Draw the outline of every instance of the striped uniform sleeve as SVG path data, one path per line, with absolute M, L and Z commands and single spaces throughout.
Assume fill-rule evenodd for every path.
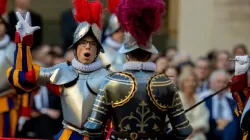
M 19 33 L 16 33 L 15 41 L 16 43 L 16 49 L 14 53 L 14 62 L 12 67 L 7 70 L 7 77 L 10 83 L 10 84 L 19 89 L 26 90 L 24 91 L 29 91 L 33 90 L 36 86 L 36 84 L 38 77 L 40 69 L 40 66 L 32 63 L 32 57 L 30 49 L 32 45 L 33 41 L 33 35 L 30 35 L 24 36 L 22 41 L 21 42 Z
M 189 121 L 186 117 L 182 102 L 176 88 L 172 88 L 171 86 L 172 90 L 167 90 L 173 93 L 170 93 L 172 99 L 172 103 L 168 106 L 167 114 L 169 118 L 171 124 L 173 128 L 173 134 L 175 139 L 186 139 L 192 132 L 192 128 L 190 124 L 189 125 Z
M 237 109 L 236 107 L 235 112 L 237 116 L 241 116 L 245 106 L 248 100 L 250 94 L 249 93 L 248 81 L 247 77 L 247 73 L 243 73 L 245 74 L 237 75 L 233 76 L 229 83 L 237 82 L 237 83 L 231 86 L 230 89 L 231 92 L 233 97 L 237 104 Z
M 22 116 L 30 118 L 31 116 L 33 101 L 33 94 L 31 93 L 24 93 L 23 95 L 22 93 L 20 100 L 21 104 L 20 109 L 20 116 Z

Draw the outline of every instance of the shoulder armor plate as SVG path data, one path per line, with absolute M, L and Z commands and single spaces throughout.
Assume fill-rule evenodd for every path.
M 154 104 L 157 108 L 163 111 L 167 111 L 168 106 L 173 102 L 169 100 L 172 100 L 171 96 L 173 96 L 175 88 L 173 85 L 172 81 L 165 75 L 163 74 L 154 74 L 156 75 L 152 76 L 148 83 L 147 88 L 150 99 Z
M 103 90 L 106 92 L 106 98 L 108 103 L 112 103 L 111 104 L 113 108 L 120 106 L 122 106 L 126 103 L 133 97 L 135 92 L 136 92 L 136 86 L 137 88 L 136 80 L 133 76 L 132 74 L 125 72 L 118 72 L 110 75 L 106 78 L 107 82 Z M 119 91 L 119 93 L 116 92 Z
M 51 82 L 56 85 L 61 85 L 69 83 L 75 80 L 78 76 L 78 72 L 76 71 L 75 70 L 72 66 L 65 62 L 54 66 L 53 68 L 54 70 L 52 76 L 50 78 L 50 82 Z
M 87 84 L 90 89 L 90 90 L 94 92 L 94 94 L 97 94 L 98 93 L 102 83 L 104 82 L 105 78 L 109 73 L 105 68 L 102 68 L 89 74 L 87 81 Z

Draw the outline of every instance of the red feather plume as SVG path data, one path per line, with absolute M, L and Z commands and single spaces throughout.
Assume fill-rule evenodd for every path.
M 6 12 L 7 0 L 0 0 L 0 16 L 1 16 Z
M 119 22 L 125 31 L 127 31 L 136 39 L 137 43 L 143 47 L 148 47 L 147 43 L 153 32 L 157 31 L 159 29 L 160 25 L 161 16 L 165 10 L 165 3 L 161 0 L 121 0 L 121 1 L 118 6 L 116 11 L 116 15 L 119 21 Z
M 89 23 L 90 24 L 97 24 L 100 29 L 101 27 L 101 21 L 102 9 L 102 5 L 100 1 L 98 0 L 90 2 L 87 1 L 89 0 L 74 0 L 74 5 L 76 12 L 74 16 L 76 21 L 80 22 L 84 22 L 85 21 Z
M 108 8 L 109 12 L 113 14 L 114 13 L 116 12 L 116 9 L 120 1 L 121 0 L 108 0 Z

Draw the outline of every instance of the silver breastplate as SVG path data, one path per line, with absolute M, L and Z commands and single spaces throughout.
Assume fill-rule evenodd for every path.
M 88 75 L 79 75 L 79 78 L 73 86 L 71 86 L 67 87 L 65 84 L 65 88 L 64 86 L 61 96 L 62 107 L 63 111 L 64 120 L 69 123 L 79 128 L 82 128 L 90 113 L 96 96 L 92 93 L 90 91 L 87 85 L 87 79 Z
M 101 69 L 89 74 L 87 74 L 79 73 L 79 76 L 77 80 L 70 83 L 64 85 L 61 95 L 61 100 L 64 119 L 64 121 L 68 123 L 71 127 L 74 127 L 78 129 L 82 129 L 84 124 L 87 120 L 89 116 L 92 111 L 92 109 L 96 96 L 99 91 L 99 89 L 104 79 L 104 77 L 109 73 L 105 69 Z

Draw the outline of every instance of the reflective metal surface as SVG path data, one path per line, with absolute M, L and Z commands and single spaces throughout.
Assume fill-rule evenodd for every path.
M 112 35 L 113 33 L 117 31 L 120 27 L 120 24 L 118 20 L 116 15 L 114 14 L 113 13 L 110 17 L 108 27 L 106 31 L 105 30 L 105 35 L 108 36 Z
M 104 65 L 108 65 L 111 64 L 110 70 L 116 72 L 122 71 L 123 65 L 126 61 L 126 58 L 124 54 L 117 53 L 119 52 L 113 48 L 112 47 L 107 45 L 108 44 L 104 44 L 103 47 L 105 51 L 105 53 L 99 55 L 99 56 L 102 61 Z
M 139 48 L 151 53 L 155 54 L 159 52 L 158 51 L 152 43 L 152 36 L 149 40 L 146 47 L 142 47 L 138 45 L 135 39 L 129 32 L 125 32 L 124 35 L 124 42 L 120 50 L 119 49 L 119 53 L 127 53 L 134 50 Z
M 73 68 L 73 67 L 65 62 L 63 63 L 61 63 L 49 68 L 40 68 L 40 73 L 38 79 L 38 85 L 43 85 L 43 86 L 47 84 L 48 83 L 52 83 L 56 85 L 62 85 L 70 82 L 76 79 L 77 78 L 78 74 Z
M 102 53 L 103 52 L 104 52 L 103 48 L 101 46 L 101 32 L 99 28 L 96 24 L 91 24 L 91 25 L 87 22 L 83 22 L 81 23 L 80 23 L 75 31 L 73 39 L 73 43 L 69 48 L 69 49 L 73 47 L 74 47 L 75 44 L 80 40 L 81 40 L 91 29 L 93 33 L 98 42 L 98 43 L 101 48 L 100 48 Z

